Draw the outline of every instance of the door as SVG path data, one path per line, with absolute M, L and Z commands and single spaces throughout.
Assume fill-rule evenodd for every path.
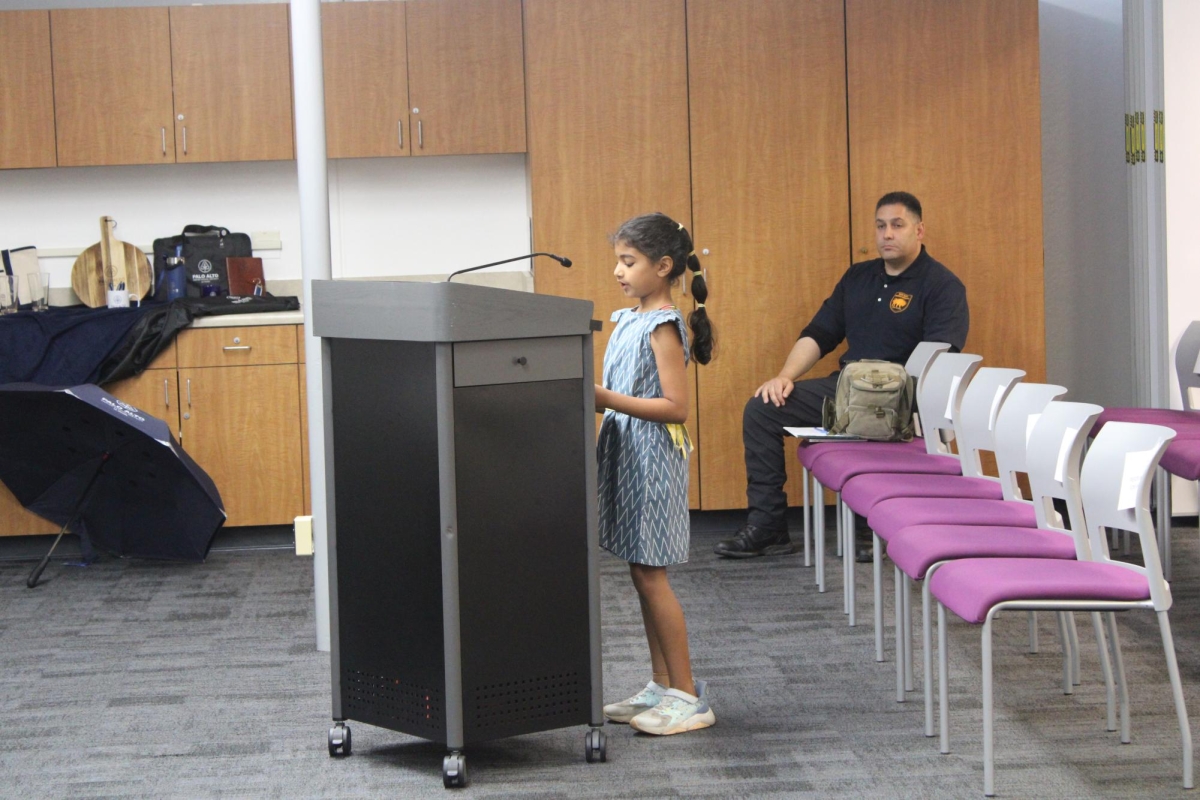
M 3 56 L 4 67 L 0 72 L 0 117 L 3 121 L 3 132 L 0 136 L 0 169 L 50 167 L 56 166 L 54 103 L 49 12 L 43 11 L 0 11 L 0 52 Z
M 178 385 L 176 369 L 148 369 L 136 376 L 105 386 L 104 389 L 118 399 L 130 404 L 143 411 L 166 422 L 172 434 L 179 440 L 181 434 L 180 425 Z
M 409 155 L 410 146 L 405 2 L 390 2 L 321 4 L 325 91 L 327 149 L 329 158 L 379 157 Z
M 1023 368 L 1032 382 L 1045 379 L 1043 287 L 1038 0 L 847 0 L 847 70 L 849 85 L 850 203 L 855 261 L 874 256 L 873 205 L 885 192 L 901 189 L 914 193 L 923 203 L 927 250 L 965 282 L 972 319 L 965 349 L 983 356 L 985 364 Z
M 297 365 L 293 363 L 238 367 L 187 368 L 179 371 L 182 412 L 183 445 L 190 455 L 213 479 L 225 505 L 228 526 L 289 524 L 304 511 L 301 477 L 300 401 Z
M 595 376 L 601 376 L 603 352 L 613 325 L 608 320 L 614 310 L 630 305 L 612 276 L 615 259 L 608 237 L 626 218 L 658 210 L 691 227 L 691 186 L 689 157 L 687 47 L 683 0 L 591 0 L 584 2 L 525 0 L 526 75 L 529 107 L 529 140 L 534 249 L 568 256 L 575 264 L 568 270 L 548 260 L 534 260 L 535 289 L 542 293 L 592 300 L 605 329 L 595 335 Z M 697 426 L 693 370 L 692 412 L 687 423 L 694 443 L 704 448 Z M 698 457 L 692 457 L 691 504 L 699 507 Z M 674 297 L 686 315 L 690 308 L 690 297 Z
M 175 162 L 171 72 L 170 27 L 168 9 L 164 8 L 103 8 L 56 10 L 51 12 L 58 153 L 59 166 L 81 166 L 165 163 Z
M 288 12 L 285 4 L 258 4 L 252 5 L 180 6 L 170 8 L 171 46 L 175 100 L 176 161 L 183 162 L 203 162 L 293 159 L 293 139 Z
M 415 155 L 429 155 L 525 152 L 526 146 L 521 0 L 410 0 L 407 4 L 409 84 Z
M 703 509 L 745 508 L 747 500 L 741 428 L 742 409 L 756 387 L 778 373 L 797 337 L 848 266 L 846 248 L 849 238 L 843 9 L 842 0 L 688 0 L 688 46 L 693 194 L 696 246 L 709 286 L 708 310 L 718 331 L 718 354 L 711 364 L 698 370 L 701 500 Z M 788 446 L 789 500 L 793 506 L 801 502 L 800 466 Z M 813 378 L 837 369 L 833 353 L 809 373 Z

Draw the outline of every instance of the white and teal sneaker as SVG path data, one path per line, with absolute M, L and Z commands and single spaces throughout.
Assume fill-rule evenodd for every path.
M 643 712 L 630 721 L 631 727 L 643 733 L 658 735 L 671 735 L 705 728 L 715 724 L 715 716 L 708 704 L 705 681 L 694 681 L 699 696 L 693 696 L 676 689 L 668 689 L 660 702 L 653 708 Z
M 623 701 L 604 706 L 603 713 L 608 720 L 617 723 L 628 723 L 636 716 L 655 707 L 659 704 L 668 690 L 654 681 L 650 681 L 639 693 Z

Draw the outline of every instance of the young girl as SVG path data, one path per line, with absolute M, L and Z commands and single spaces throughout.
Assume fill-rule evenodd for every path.
M 690 356 L 705 365 L 711 358 L 715 338 L 703 304 L 708 293 L 702 276 L 696 274 L 691 281 L 697 308 L 689 317 L 693 338 L 690 349 L 682 315 L 673 303 L 671 289 L 687 267 L 697 274 L 700 269 L 687 230 L 666 216 L 655 212 L 626 221 L 612 237 L 617 262 L 614 273 L 625 295 L 638 305 L 615 312 L 611 319 L 617 323 L 605 352 L 602 386 L 595 386 L 595 409 L 604 412 L 597 444 L 599 480 L 598 500 L 600 545 L 628 562 L 639 599 L 651 657 L 653 678 L 636 696 L 604 707 L 605 717 L 650 734 L 669 735 L 711 726 L 716 719 L 708 703 L 704 681 L 693 681 L 684 615 L 667 577 L 666 566 L 687 562 L 690 530 L 688 508 L 688 460 L 691 444 L 684 426 L 689 410 L 686 364 Z

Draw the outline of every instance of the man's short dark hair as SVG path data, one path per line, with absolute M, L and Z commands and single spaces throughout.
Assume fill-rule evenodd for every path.
M 918 221 L 922 220 L 922 209 L 920 201 L 910 193 L 902 191 L 894 191 L 886 194 L 880 198 L 876 205 L 876 212 L 882 207 L 887 205 L 898 204 L 902 205 L 913 214 Z

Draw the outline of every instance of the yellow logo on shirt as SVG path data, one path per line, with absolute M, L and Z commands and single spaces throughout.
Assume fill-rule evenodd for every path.
M 912 299 L 912 295 L 901 292 L 897 292 L 890 301 L 890 310 L 895 313 L 900 313 L 907 309 Z

